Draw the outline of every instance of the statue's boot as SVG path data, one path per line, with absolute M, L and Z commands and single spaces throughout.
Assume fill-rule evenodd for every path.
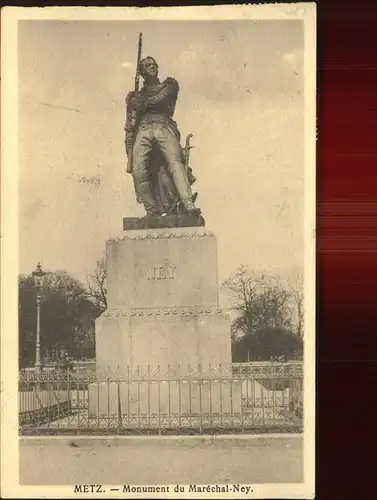
M 181 199 L 181 204 L 185 212 L 189 214 L 200 215 L 201 211 L 200 208 L 197 208 L 194 203 L 192 199 L 192 198 Z
M 155 199 L 151 190 L 149 182 L 143 181 L 144 182 L 139 182 L 137 187 L 140 199 L 144 206 L 147 216 L 158 216 L 162 214 L 158 207 Z

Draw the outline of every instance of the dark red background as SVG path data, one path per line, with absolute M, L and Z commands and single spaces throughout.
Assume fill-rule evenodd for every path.
M 377 137 L 377 61 L 376 41 L 377 11 L 373 1 L 330 1 L 318 2 L 319 86 L 319 130 L 317 176 L 318 322 L 317 334 L 318 356 L 318 401 L 317 498 L 350 499 L 377 499 L 377 449 L 376 440 L 377 412 L 374 404 L 377 399 Z

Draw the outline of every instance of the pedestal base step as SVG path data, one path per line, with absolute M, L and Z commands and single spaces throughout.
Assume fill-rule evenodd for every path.
M 213 415 L 224 416 L 241 412 L 241 381 L 207 381 L 171 380 L 169 381 L 136 381 L 102 382 L 89 385 L 89 417 L 99 418 L 114 415 L 133 415 L 145 417 L 172 416 L 198 416 Z
M 123 218 L 123 231 L 134 230 L 166 228 L 183 227 L 196 227 L 205 226 L 205 221 L 201 214 L 185 214 L 182 213 L 178 214 L 174 214 L 163 216 L 151 216 L 140 218 Z

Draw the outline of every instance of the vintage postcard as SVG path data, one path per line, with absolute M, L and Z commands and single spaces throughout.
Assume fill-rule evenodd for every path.
M 316 8 L 314 3 L 265 5 L 149 8 L 5 8 L 2 12 L 2 198 L 2 308 L 1 312 L 2 392 L 2 496 L 6 498 L 314 498 L 315 361 L 315 155 L 316 133 Z

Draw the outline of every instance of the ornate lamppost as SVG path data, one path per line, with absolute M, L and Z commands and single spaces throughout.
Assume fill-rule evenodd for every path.
M 38 373 L 40 373 L 42 367 L 40 353 L 40 308 L 41 296 L 42 290 L 43 278 L 46 273 L 42 270 L 40 262 L 37 263 L 36 270 L 32 273 L 34 280 L 36 291 L 37 316 L 36 337 L 36 349 L 35 368 Z

